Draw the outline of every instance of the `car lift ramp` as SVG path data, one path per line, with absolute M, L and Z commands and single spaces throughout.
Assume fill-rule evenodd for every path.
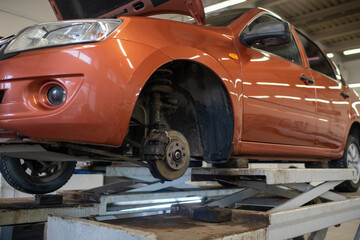
M 268 207 L 267 214 L 269 218 L 269 225 L 266 232 L 266 239 L 288 239 L 303 235 L 307 233 L 312 233 L 310 239 L 324 239 L 327 231 L 328 227 L 336 225 L 356 219 L 360 219 L 360 197 L 348 197 L 329 191 L 333 188 L 345 180 L 356 180 L 357 173 L 355 169 L 195 169 L 192 173 L 192 180 L 215 180 L 227 182 L 244 188 L 243 190 L 216 201 L 208 203 L 207 206 L 232 207 L 237 208 L 241 206 L 259 206 Z M 282 197 L 282 199 L 265 197 L 261 198 L 250 198 L 262 192 Z M 304 205 L 312 201 L 314 202 L 325 201 L 327 202 L 309 205 Z M 359 240 L 360 226 L 357 233 L 357 238 Z
M 37 196 L 34 198 L 10 198 L 0 199 L 0 226 L 11 226 L 21 224 L 28 224 L 40 222 L 46 222 L 49 214 L 57 214 L 65 216 L 78 217 L 89 217 L 97 219 L 104 219 L 111 218 L 115 215 L 126 214 L 138 214 L 144 206 L 153 206 L 153 210 L 148 211 L 156 211 L 156 203 L 161 206 L 165 203 L 194 202 L 200 202 L 205 198 L 211 198 L 229 195 L 234 193 L 239 190 L 232 188 L 227 188 L 201 187 L 187 184 L 191 179 L 191 169 L 188 170 L 183 177 L 174 181 L 162 183 L 158 180 L 153 178 L 151 174 L 147 168 L 137 167 L 107 167 L 105 176 L 118 177 L 121 181 L 91 189 L 79 191 L 62 191 L 56 192 L 63 200 L 58 203 L 52 201 L 51 195 Z M 41 199 L 45 199 L 43 204 Z
M 47 236 L 54 240 L 65 239 L 63 235 L 57 233 L 66 233 L 79 239 L 89 239 L 99 233 L 103 236 L 114 236 L 110 239 L 177 239 L 181 240 L 214 239 L 265 239 L 269 240 L 290 239 L 308 234 L 309 239 L 324 239 L 328 228 L 345 222 L 360 218 L 360 197 L 358 193 L 346 196 L 329 191 L 345 180 L 356 180 L 356 169 L 234 169 L 194 168 L 192 172 L 192 181 L 216 181 L 236 185 L 241 188 L 234 193 L 202 204 L 173 204 L 171 214 L 109 220 L 101 222 L 70 217 L 54 216 L 49 217 L 47 227 Z M 354 239 L 359 240 L 360 232 L 360 227 Z M 75 235 L 80 230 L 84 235 Z

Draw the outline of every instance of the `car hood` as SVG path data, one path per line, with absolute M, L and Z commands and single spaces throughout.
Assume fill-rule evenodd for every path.
M 166 14 L 170 13 L 190 16 L 194 18 L 198 24 L 205 25 L 205 15 L 203 5 L 201 0 L 101 0 L 103 1 L 95 0 L 49 0 L 52 7 L 58 20 L 60 20 L 94 18 L 115 18 L 121 16 L 146 16 L 160 14 Z

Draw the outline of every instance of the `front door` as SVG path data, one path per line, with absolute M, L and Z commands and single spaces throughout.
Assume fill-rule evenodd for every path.
M 242 73 L 244 101 L 244 116 L 242 140 L 254 142 L 306 146 L 314 146 L 316 127 L 316 102 L 311 100 L 315 99 L 315 87 L 303 77 L 311 77 L 309 69 L 302 65 L 301 57 L 296 43 L 293 36 L 290 43 L 277 46 L 272 46 L 256 45 L 251 48 L 246 47 L 239 42 L 239 46 L 242 68 Z M 280 21 L 280 20 L 266 14 L 259 17 L 244 29 L 245 32 L 256 24 L 266 21 Z

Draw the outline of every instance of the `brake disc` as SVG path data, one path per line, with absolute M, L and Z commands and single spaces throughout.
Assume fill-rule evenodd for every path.
M 188 168 L 190 161 L 190 149 L 187 141 L 185 137 L 180 133 L 176 131 L 172 130 L 153 130 L 146 139 L 144 147 L 144 158 L 147 162 L 149 166 L 151 172 L 154 177 L 160 179 L 164 181 L 171 181 L 179 178 L 184 175 L 184 174 Z

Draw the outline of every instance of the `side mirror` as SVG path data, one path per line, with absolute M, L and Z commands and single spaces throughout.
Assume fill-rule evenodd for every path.
M 243 32 L 240 36 L 240 42 L 249 47 L 257 43 L 267 46 L 273 46 L 285 44 L 291 42 L 291 32 L 289 24 L 285 22 L 264 22 L 255 25 L 251 30 L 247 32 L 243 31 Z

